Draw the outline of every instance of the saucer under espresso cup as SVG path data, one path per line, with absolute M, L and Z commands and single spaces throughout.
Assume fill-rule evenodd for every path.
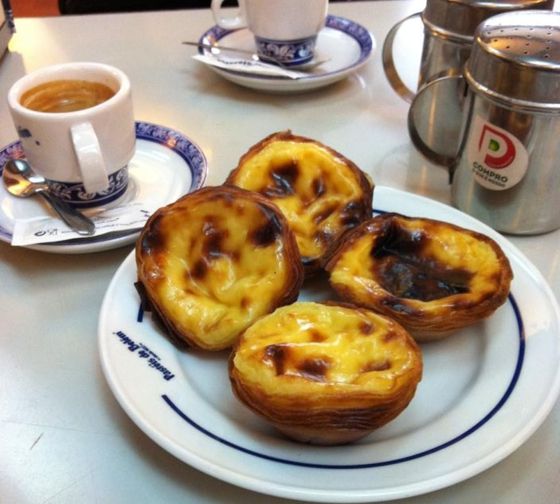
M 234 16 L 227 17 L 221 7 L 224 0 L 212 0 L 211 7 L 217 24 L 222 28 L 229 29 L 248 28 L 253 34 L 258 55 L 267 61 L 274 61 L 283 66 L 295 66 L 308 63 L 313 60 L 317 35 L 324 26 L 328 7 L 328 0 L 251 0 L 240 0 L 238 13 Z
M 329 58 L 326 62 L 300 78 L 292 79 L 281 76 L 264 75 L 257 73 L 235 71 L 231 67 L 223 68 L 208 64 L 209 69 L 235 84 L 252 89 L 269 93 L 301 93 L 325 87 L 353 75 L 368 62 L 376 48 L 375 38 L 365 27 L 352 20 L 338 16 L 328 15 L 324 27 L 317 35 L 316 58 Z M 215 25 L 204 32 L 197 41 L 201 44 L 199 54 L 207 58 L 217 58 L 214 52 L 206 47 L 215 45 L 241 48 L 251 52 L 255 51 L 254 35 L 247 29 L 239 29 L 227 30 Z
M 101 206 L 117 200 L 125 194 L 128 184 L 128 164 L 134 153 L 136 141 L 130 81 L 121 70 L 105 64 L 85 62 L 76 62 L 44 67 L 25 76 L 14 83 L 8 93 L 9 108 L 26 157 L 35 171 L 47 179 L 50 189 L 55 195 L 76 207 L 85 208 Z

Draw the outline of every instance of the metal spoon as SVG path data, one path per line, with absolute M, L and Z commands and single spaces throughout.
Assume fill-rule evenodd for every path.
M 223 46 L 215 44 L 209 44 L 192 41 L 183 41 L 182 44 L 209 50 L 212 52 L 216 51 L 232 52 L 241 54 L 250 55 L 252 60 L 260 61 L 264 63 L 274 64 L 284 69 L 300 71 L 309 71 L 329 61 L 329 59 L 322 59 L 299 65 L 290 66 L 283 63 L 276 58 L 269 56 L 259 55 L 253 51 L 246 49 Z
M 17 197 L 26 198 L 37 194 L 43 197 L 59 215 L 68 226 L 80 235 L 89 236 L 94 234 L 95 228 L 93 221 L 79 212 L 79 211 L 62 200 L 50 193 L 48 187 L 46 180 L 41 176 L 35 173 L 27 162 L 21 159 L 13 159 L 8 161 L 4 166 L 2 177 L 5 187 L 10 194 Z

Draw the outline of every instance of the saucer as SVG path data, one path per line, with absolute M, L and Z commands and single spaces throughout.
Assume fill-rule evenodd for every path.
M 305 77 L 294 79 L 237 72 L 209 66 L 214 71 L 223 77 L 241 86 L 270 92 L 283 93 L 301 92 L 324 87 L 345 78 L 364 65 L 370 56 L 376 45 L 374 37 L 362 26 L 345 18 L 329 15 L 326 20 L 325 26 L 318 35 L 316 45 L 316 59 L 329 59 L 325 63 L 315 68 Z M 217 26 L 213 26 L 203 34 L 199 40 L 201 44 L 217 44 L 225 46 L 256 51 L 254 38 L 248 29 L 226 30 Z M 201 48 L 198 53 L 208 56 L 213 56 L 210 50 Z
M 183 195 L 202 187 L 207 175 L 207 161 L 201 149 L 191 140 L 180 133 L 166 127 L 144 122 L 136 122 L 136 151 L 129 165 L 129 185 L 126 192 L 118 203 L 144 201 L 148 198 L 158 206 L 163 206 L 174 201 Z M 117 248 L 133 243 L 141 231 L 137 229 L 123 232 L 48 244 L 29 245 L 26 248 L 52 253 L 73 254 L 91 253 Z M 39 198 L 18 199 L 8 194 L 4 186 L 0 183 L 0 240 L 11 244 L 13 228 L 16 218 L 23 217 L 28 218 L 45 215 L 48 211 Z M 6 161 L 11 158 L 24 158 L 21 142 L 16 141 L 0 149 L 0 175 Z

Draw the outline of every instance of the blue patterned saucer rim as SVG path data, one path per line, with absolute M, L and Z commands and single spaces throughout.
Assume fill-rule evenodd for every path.
M 204 184 L 207 174 L 207 160 L 201 148 L 190 139 L 177 131 L 167 127 L 151 123 L 137 121 L 135 125 L 136 131 L 136 139 L 157 143 L 171 150 L 184 161 L 191 173 L 191 185 L 185 192 L 191 192 L 199 188 Z M 20 140 L 11 143 L 0 149 L 0 177 L 1 177 L 4 165 L 10 159 L 21 159 L 25 157 Z M 100 237 L 84 238 L 70 241 L 64 246 L 80 245 L 93 241 L 106 241 L 112 239 L 111 235 L 101 235 Z M 0 224 L 0 240 L 11 244 L 12 232 Z M 55 248 L 60 246 L 61 242 L 40 245 L 44 247 Z M 139 230 L 131 230 L 128 234 L 118 236 L 121 238 L 137 234 Z
M 352 64 L 332 71 L 318 74 L 311 74 L 297 80 L 300 81 L 307 81 L 336 75 L 347 71 L 352 68 L 357 68 L 363 64 L 369 57 L 373 49 L 374 45 L 372 37 L 368 30 L 361 25 L 349 19 L 340 16 L 328 15 L 325 22 L 325 28 L 334 29 L 347 35 L 356 41 L 359 47 L 359 56 Z M 199 40 L 200 44 L 214 44 L 231 34 L 244 28 L 231 30 L 222 28 L 215 25 L 202 34 Z M 256 75 L 238 72 L 231 70 L 222 70 L 225 72 L 259 80 L 278 80 L 279 78 L 275 76 Z M 206 55 L 208 51 L 201 47 L 198 52 Z
M 255 36 L 255 42 L 258 53 L 281 63 L 285 66 L 291 66 L 296 67 L 299 65 L 312 61 L 314 54 L 313 53 L 317 36 L 313 36 L 304 38 L 280 41 L 262 37 Z

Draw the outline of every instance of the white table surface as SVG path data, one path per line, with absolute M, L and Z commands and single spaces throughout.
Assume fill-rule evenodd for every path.
M 277 503 L 290 501 L 255 493 L 224 483 L 181 463 L 145 436 L 125 414 L 113 397 L 102 374 L 97 351 L 97 320 L 102 299 L 111 277 L 132 247 L 94 254 L 61 256 L 0 244 L 0 503 L 111 503 L 180 502 Z M 289 128 L 298 134 L 313 137 L 339 150 L 369 173 L 377 184 L 404 189 L 449 203 L 446 172 L 425 162 L 413 149 L 406 132 L 407 105 L 390 89 L 381 68 L 380 47 L 389 28 L 400 19 L 423 8 L 424 2 L 398 0 L 331 4 L 331 12 L 361 22 L 376 37 L 378 48 L 370 62 L 357 74 L 329 88 L 295 96 L 270 95 L 235 86 L 189 58 L 193 50 L 180 44 L 181 40 L 194 40 L 213 23 L 209 10 L 16 19 L 17 32 L 11 44 L 11 50 L 0 63 L 0 95 L 5 96 L 10 85 L 24 73 L 45 65 L 68 61 L 91 60 L 116 65 L 125 71 L 132 81 L 137 119 L 162 124 L 183 132 L 201 146 L 209 161 L 208 185 L 220 184 L 245 150 L 267 134 Z M 440 503 L 553 504 L 560 503 L 560 408 L 557 404 L 545 422 L 523 446 L 496 466 L 464 482 L 434 493 L 394 502 L 412 504 Z M 560 230 L 544 236 L 510 238 L 540 270 L 560 299 Z M 400 60 L 407 76 L 415 76 L 419 42 L 410 38 Z M 0 145 L 17 139 L 4 100 L 0 101 Z

